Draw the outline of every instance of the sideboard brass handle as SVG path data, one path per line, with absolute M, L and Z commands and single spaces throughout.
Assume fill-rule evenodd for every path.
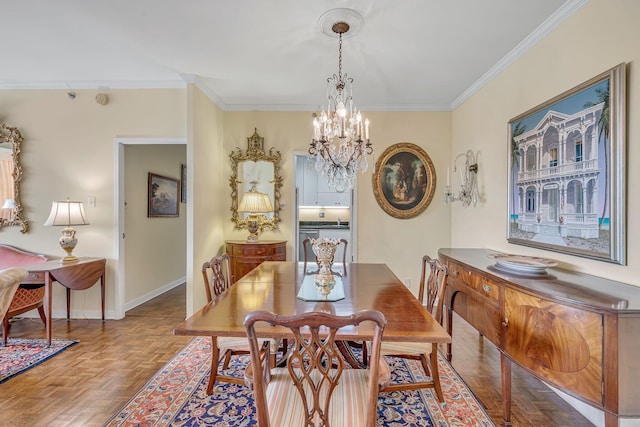
M 502 326 L 505 328 L 507 328 L 509 324 L 509 322 L 508 318 L 505 318 L 503 322 L 502 321 Z
M 483 283 L 482 287 L 485 293 L 490 293 L 491 291 L 491 287 L 485 283 Z

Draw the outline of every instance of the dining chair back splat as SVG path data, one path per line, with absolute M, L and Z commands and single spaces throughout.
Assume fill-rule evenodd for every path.
M 425 388 L 434 388 L 437 397 L 440 402 L 444 401 L 440 383 L 437 361 L 437 346 L 430 343 L 402 342 L 383 342 L 381 346 L 381 355 L 391 356 L 420 361 L 426 375 L 431 377 L 430 381 L 419 381 L 408 383 L 392 383 L 384 387 L 381 391 L 405 390 Z M 438 260 L 425 255 L 422 259 L 422 268 L 418 298 L 425 307 L 438 322 L 442 325 L 443 317 L 444 294 L 448 276 L 448 268 Z
M 377 310 L 363 310 L 348 316 L 338 316 L 320 312 L 311 312 L 285 317 L 266 311 L 257 311 L 248 314 L 244 321 L 250 346 L 252 367 L 261 365 L 262 369 L 252 369 L 247 381 L 253 387 L 259 427 L 288 425 L 303 426 L 353 426 L 372 427 L 376 425 L 377 402 L 381 364 L 372 362 L 367 369 L 344 369 L 344 362 L 336 345 L 335 336 L 338 329 L 347 326 L 356 326 L 363 322 L 373 322 L 375 326 L 371 348 L 372 360 L 380 360 L 380 345 L 386 322 L 384 315 Z M 290 329 L 295 339 L 287 359 L 287 368 L 265 369 L 265 358 L 261 356 L 255 325 L 259 322 L 264 322 L 272 326 L 282 326 Z
M 312 245 L 310 238 L 305 238 L 302 243 L 303 247 L 303 257 L 304 263 L 303 270 L 307 275 L 307 256 L 309 250 L 313 253 Z M 347 251 L 348 241 L 345 239 L 339 239 L 339 243 L 338 247 L 343 244 L 344 246 L 342 261 L 345 275 L 346 273 L 346 269 Z M 330 260 L 330 266 L 333 265 L 334 259 Z M 316 264 L 320 267 L 318 260 L 316 256 Z
M 217 370 L 220 360 L 223 359 L 222 371 L 228 369 L 232 355 L 249 354 L 249 346 L 246 337 L 218 337 L 212 336 L 212 352 L 211 371 L 206 394 L 211 395 L 216 381 L 238 384 L 244 384 L 243 379 L 238 377 L 222 375 L 218 375 Z M 231 277 L 230 260 L 228 253 L 224 253 L 221 255 L 213 257 L 210 261 L 203 263 L 202 270 L 203 280 L 206 291 L 207 298 L 207 302 L 210 303 L 220 296 L 224 292 L 234 283 Z M 269 340 L 263 340 L 261 343 L 265 352 L 264 347 L 269 345 Z

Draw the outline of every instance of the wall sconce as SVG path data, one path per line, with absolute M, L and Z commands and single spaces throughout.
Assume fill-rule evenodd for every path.
M 475 155 L 472 150 L 469 150 L 465 153 L 459 154 L 454 161 L 454 173 L 458 170 L 457 163 L 462 156 L 465 159 L 464 166 L 460 168 L 460 190 L 457 196 L 451 191 L 449 170 L 447 167 L 447 183 L 444 195 L 444 200 L 447 205 L 459 200 L 463 206 L 467 207 L 472 204 L 475 206 L 477 202 L 478 195 L 477 184 L 477 175 L 478 167 Z
M 250 234 L 247 239 L 247 242 L 257 242 L 258 240 L 259 221 L 264 218 L 264 215 L 257 215 L 266 213 L 273 212 L 273 207 L 268 194 L 258 192 L 256 189 L 256 183 L 252 182 L 252 187 L 250 191 L 244 193 L 238 207 L 238 212 L 244 212 L 249 213 L 249 217 L 247 218 L 248 228 Z
M 89 223 L 85 214 L 82 202 L 69 201 L 68 199 L 65 201 L 52 202 L 50 214 L 44 225 L 47 226 L 64 226 L 61 231 L 61 236 L 59 240 L 60 245 L 67 255 L 60 262 L 67 262 L 76 261 L 79 259 L 71 253 L 77 244 L 76 231 L 72 226 L 77 225 L 88 225 Z

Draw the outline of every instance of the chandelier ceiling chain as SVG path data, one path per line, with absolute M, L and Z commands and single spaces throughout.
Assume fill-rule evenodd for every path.
M 361 112 L 354 107 L 351 86 L 353 79 L 342 73 L 342 47 L 343 35 L 349 31 L 350 25 L 346 22 L 341 20 L 334 23 L 331 30 L 338 35 L 339 41 L 338 73 L 327 79 L 327 95 L 328 105 L 325 111 L 324 105 L 321 112 L 313 114 L 313 124 L 314 128 L 313 137 L 308 151 L 311 161 L 315 160 L 315 167 L 319 174 L 327 178 L 329 186 L 339 192 L 353 188 L 358 170 L 365 172 L 368 168 L 367 156 L 373 156 L 373 148 L 369 138 L 369 119 L 363 119 Z

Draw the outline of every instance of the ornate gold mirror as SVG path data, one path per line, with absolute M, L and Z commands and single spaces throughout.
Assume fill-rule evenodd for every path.
M 0 124 L 0 228 L 7 226 L 20 226 L 22 234 L 28 232 L 28 223 L 23 216 L 23 208 L 21 204 L 20 191 L 20 183 L 22 175 L 22 168 L 20 162 L 21 143 L 23 139 L 17 128 L 9 127 L 4 124 Z
M 232 174 L 230 180 L 232 221 L 238 229 L 249 229 L 254 237 L 248 240 L 257 240 L 257 232 L 271 229 L 276 229 L 280 220 L 280 189 L 283 185 L 280 173 L 280 164 L 281 156 L 280 152 L 272 148 L 266 153 L 264 149 L 264 137 L 259 136 L 256 129 L 251 137 L 247 137 L 247 151 L 237 148 L 230 154 L 232 165 Z M 255 207 L 250 207 L 249 198 L 257 193 L 262 203 L 254 204 Z M 266 201 L 267 196 L 271 206 Z

